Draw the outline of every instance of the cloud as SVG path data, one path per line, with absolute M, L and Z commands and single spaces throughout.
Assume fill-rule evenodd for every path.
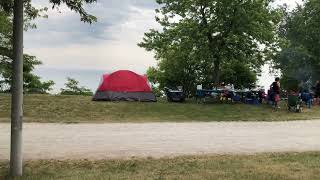
M 38 19 L 36 22 L 38 28 L 34 30 L 29 31 L 26 36 L 26 46 L 31 47 L 41 47 L 46 46 L 50 47 L 55 46 L 65 46 L 73 44 L 86 43 L 90 44 L 95 43 L 99 43 L 114 39 L 112 32 L 115 30 L 114 27 L 118 26 L 125 22 L 128 23 L 128 20 L 132 14 L 137 13 L 137 9 L 152 11 L 157 7 L 155 1 L 145 0 L 134 1 L 130 0 L 110 0 L 106 1 L 100 1 L 86 7 L 87 11 L 94 15 L 98 18 L 98 22 L 91 25 L 80 22 L 79 15 L 69 10 L 66 6 L 62 5 L 59 9 L 59 11 L 55 9 L 51 9 L 48 11 L 49 19 Z M 35 3 L 37 7 L 51 6 L 48 4 L 40 3 L 36 1 Z M 141 17 L 145 18 L 147 17 L 143 16 Z
M 155 61 L 152 54 L 137 46 L 137 43 L 141 41 L 145 32 L 152 28 L 159 27 L 154 19 L 155 13 L 155 3 L 149 0 L 140 1 L 114 1 L 103 1 L 86 8 L 98 17 L 98 23 L 90 25 L 80 22 L 78 15 L 63 7 L 61 11 L 66 11 L 55 15 L 50 10 L 49 15 L 49 19 L 43 19 L 38 21 L 38 29 L 26 33 L 26 41 L 25 46 L 26 52 L 37 56 L 44 63 L 43 68 L 92 69 L 109 71 L 121 69 L 129 69 L 143 74 L 149 66 L 155 65 Z

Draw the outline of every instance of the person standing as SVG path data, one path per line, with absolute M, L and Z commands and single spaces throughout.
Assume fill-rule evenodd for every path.
M 273 92 L 273 96 L 274 106 L 276 108 L 280 108 L 279 105 L 278 105 L 281 99 L 280 98 L 280 90 L 281 92 L 280 85 L 280 79 L 278 76 L 276 79 L 275 77 L 275 82 L 272 83 L 270 87 L 270 90 L 271 88 Z

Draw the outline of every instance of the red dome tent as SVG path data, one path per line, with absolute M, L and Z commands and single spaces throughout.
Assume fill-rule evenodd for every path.
M 124 70 L 120 70 L 115 72 L 111 74 L 107 74 L 103 75 L 103 80 L 95 94 L 93 98 L 94 101 L 117 101 L 121 100 L 130 101 L 134 101 L 155 102 L 156 98 L 152 91 L 152 89 L 148 83 L 147 77 L 139 75 L 131 71 Z

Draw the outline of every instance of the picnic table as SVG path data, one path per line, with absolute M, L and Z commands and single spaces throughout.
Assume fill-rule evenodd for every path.
M 206 98 L 213 98 L 220 99 L 220 98 L 224 92 L 224 90 L 222 89 L 197 89 L 196 94 L 196 99 L 201 101 L 204 102 L 206 101 Z
M 239 97 L 239 100 L 237 101 L 243 101 L 241 102 L 247 103 L 247 98 L 248 93 L 253 93 L 251 94 L 252 98 L 252 101 L 255 101 L 258 97 L 258 93 L 257 91 L 247 90 L 236 90 L 218 89 L 197 89 L 196 95 L 196 99 L 201 101 L 204 102 L 206 101 L 206 98 L 215 98 L 220 100 L 222 96 L 225 92 L 226 91 L 233 94 L 233 96 L 231 97 L 230 96 L 231 100 L 235 100 L 233 99 L 232 98 L 235 96 Z
M 223 90 L 216 90 L 202 89 L 198 89 L 196 95 L 203 98 L 207 96 L 212 96 L 214 94 L 219 94 L 223 93 Z

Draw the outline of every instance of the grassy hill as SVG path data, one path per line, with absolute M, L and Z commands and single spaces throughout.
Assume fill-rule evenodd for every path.
M 24 101 L 24 113 L 26 122 L 50 122 L 69 123 L 92 122 L 176 122 L 199 121 L 209 122 L 212 121 L 271 121 L 294 120 L 319 119 L 320 115 L 320 107 L 315 107 L 300 114 L 287 112 L 284 102 L 282 109 L 274 113 L 271 107 L 265 105 L 255 106 L 240 104 L 198 104 L 193 100 L 188 100 L 185 104 L 175 103 L 169 103 L 162 99 L 155 103 L 127 102 L 95 102 L 91 101 L 91 97 L 79 96 L 64 96 L 42 95 L 26 95 Z M 0 122 L 10 122 L 10 95 L 0 94 Z

